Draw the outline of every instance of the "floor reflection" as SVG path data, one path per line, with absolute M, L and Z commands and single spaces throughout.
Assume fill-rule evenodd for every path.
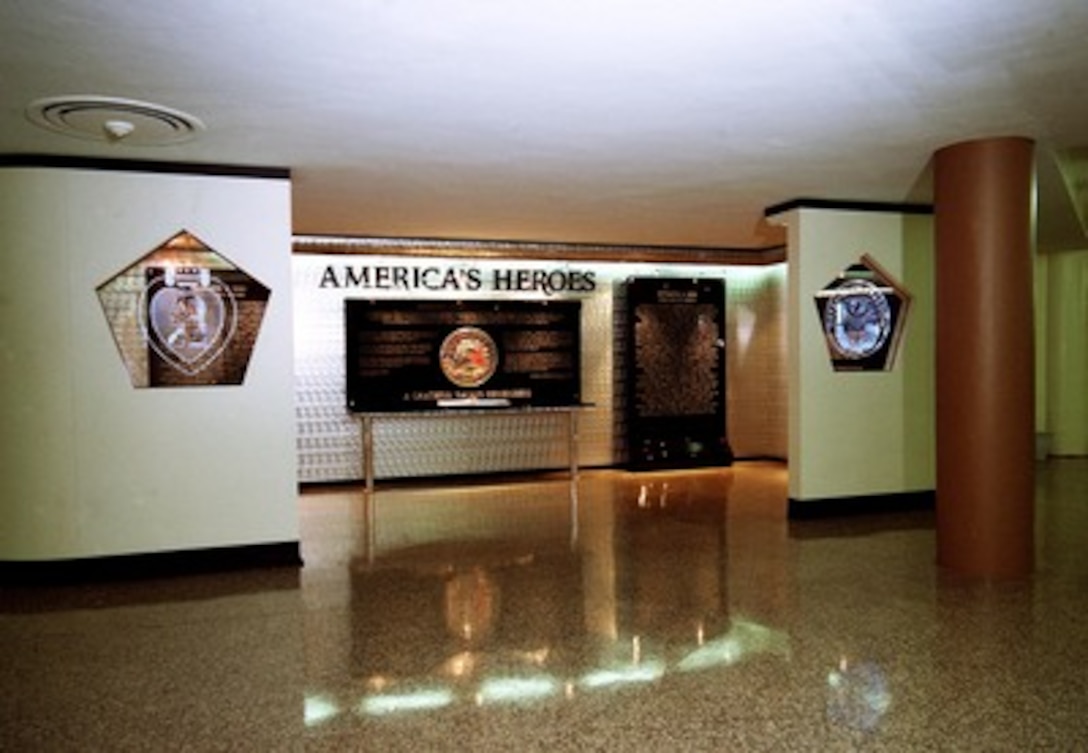
M 380 485 L 369 510 L 356 487 L 308 489 L 299 497 L 304 567 L 64 587 L 0 588 L 0 750 L 476 751 L 963 750 L 1087 750 L 1088 646 L 1088 459 L 1051 460 L 1038 466 L 1037 572 L 1027 580 L 996 583 L 955 578 L 937 569 L 932 511 L 797 522 L 786 521 L 786 468 L 772 463 L 737 463 L 733 468 L 669 473 L 583 472 L 574 513 L 567 475 L 447 484 Z
M 638 475 L 614 471 L 585 474 L 580 483 L 578 504 L 572 509 L 567 482 L 561 479 L 530 484 L 476 484 L 442 489 L 395 488 L 346 502 L 344 493 L 334 494 L 356 534 L 338 559 L 323 553 L 308 558 L 303 584 L 328 588 L 337 568 L 343 568 L 350 602 L 350 674 L 362 691 L 333 705 L 373 716 L 423 712 L 458 704 L 477 706 L 575 701 L 582 695 L 657 682 L 667 675 L 721 670 L 758 655 L 786 658 L 790 639 L 772 605 L 782 603 L 786 575 L 767 572 L 767 563 L 786 564 L 788 556 L 767 549 L 788 544 L 784 536 L 769 535 L 768 521 L 781 533 L 785 486 L 784 469 L 771 463 L 749 467 Z M 316 726 L 333 718 L 331 694 L 326 690 L 310 697 L 307 716 Z M 732 591 L 763 607 L 756 616 L 734 609 Z M 759 598 L 751 598 L 751 585 L 729 583 L 758 571 L 762 580 Z M 731 510 L 733 486 L 739 487 L 745 498 Z M 315 507 L 336 502 L 315 495 L 306 502 Z M 731 546 L 731 537 L 740 536 L 757 547 Z M 358 531 L 359 522 L 371 522 L 373 531 Z M 757 556 L 759 564 L 745 564 L 746 553 Z

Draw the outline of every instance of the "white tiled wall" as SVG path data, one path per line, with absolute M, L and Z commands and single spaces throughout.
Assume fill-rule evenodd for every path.
M 470 263 L 488 272 L 492 268 L 522 266 L 553 269 L 560 266 L 593 271 L 597 286 L 591 293 L 573 295 L 582 302 L 582 399 L 593 406 L 579 412 L 579 463 L 584 466 L 609 466 L 624 462 L 622 374 L 623 281 L 632 276 L 723 277 L 727 280 L 728 333 L 729 435 L 736 455 L 786 457 L 786 413 L 784 305 L 785 265 L 755 267 L 667 266 L 645 264 L 478 261 Z M 429 298 L 454 297 L 458 294 L 388 292 L 319 286 L 327 264 L 449 265 L 449 259 L 298 254 L 293 257 L 296 325 L 296 396 L 299 481 L 308 482 L 357 480 L 363 477 L 360 420 L 345 409 L 344 378 L 343 301 L 348 297 Z M 393 417 L 375 421 L 375 475 L 379 478 L 401 478 L 466 473 L 563 468 L 568 465 L 567 423 L 564 414 L 544 413 L 463 418 Z M 511 296 L 485 288 L 460 297 L 495 298 Z
M 786 353 L 786 332 L 787 290 L 784 264 L 758 268 L 747 268 L 731 271 L 727 276 L 727 368 L 728 430 L 734 454 L 739 457 L 761 457 L 786 458 L 788 453 L 788 423 Z

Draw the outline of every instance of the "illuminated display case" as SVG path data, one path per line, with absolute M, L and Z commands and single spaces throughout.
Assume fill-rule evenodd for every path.
M 815 295 L 815 303 L 832 367 L 836 371 L 886 371 L 893 367 L 911 298 L 867 253 L 859 262 L 851 265 Z

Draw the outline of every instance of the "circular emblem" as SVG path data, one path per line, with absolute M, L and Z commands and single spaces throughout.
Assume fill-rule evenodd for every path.
M 847 359 L 862 359 L 877 353 L 885 344 L 891 332 L 891 309 L 885 295 L 876 285 L 866 280 L 847 280 L 829 299 L 824 314 L 824 329 L 829 342 L 838 355 Z
M 498 364 L 498 353 L 496 345 L 491 336 L 481 329 L 474 327 L 460 327 L 452 332 L 443 340 L 440 350 L 440 363 L 443 374 L 456 386 L 464 388 L 478 387 L 488 381 L 495 372 Z

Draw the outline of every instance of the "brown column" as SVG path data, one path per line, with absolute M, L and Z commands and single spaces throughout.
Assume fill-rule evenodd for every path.
M 1034 143 L 1024 138 L 995 138 L 956 144 L 939 150 L 935 156 L 937 403 L 937 543 L 939 565 L 965 575 L 1000 578 L 1025 576 L 1033 570 L 1034 466 L 1034 352 L 1033 325 Z

